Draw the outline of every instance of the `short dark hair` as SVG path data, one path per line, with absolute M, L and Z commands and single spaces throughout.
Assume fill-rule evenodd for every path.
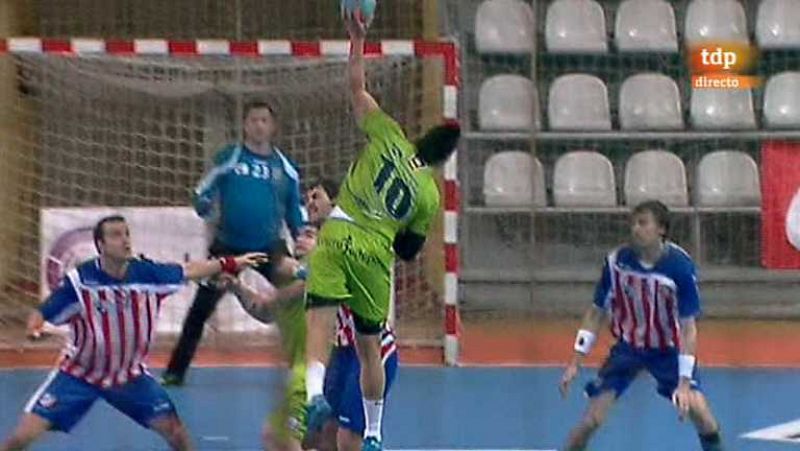
M 104 240 L 104 225 L 108 223 L 122 222 L 126 222 L 126 219 L 120 215 L 117 214 L 104 217 L 97 222 L 93 230 L 93 239 L 98 255 L 100 252 L 99 243 Z
M 266 109 L 269 111 L 273 118 L 276 118 L 276 112 L 272 104 L 266 100 L 260 99 L 256 99 L 247 102 L 244 106 L 243 113 L 243 117 L 247 118 L 252 111 L 256 109 Z
M 431 129 L 415 143 L 417 151 L 416 155 L 423 163 L 429 166 L 436 166 L 446 162 L 456 149 L 460 135 L 460 125 L 455 121 L 449 121 Z
M 652 214 L 657 224 L 664 229 L 664 237 L 668 236 L 670 225 L 670 212 L 667 206 L 663 202 L 656 200 L 648 200 L 640 203 L 633 208 L 632 215 L 635 215 L 648 212 Z
M 325 177 L 316 177 L 318 178 L 311 179 L 309 183 L 307 183 L 307 190 L 317 187 L 321 187 L 333 201 L 338 195 L 340 187 L 340 183 L 335 180 L 331 178 Z

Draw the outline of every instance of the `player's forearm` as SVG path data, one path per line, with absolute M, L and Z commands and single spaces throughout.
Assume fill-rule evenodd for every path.
M 693 318 L 689 319 L 681 319 L 681 347 L 680 352 L 684 354 L 695 355 L 697 347 L 697 329 L 695 320 Z
M 364 52 L 365 40 L 362 38 L 351 38 L 351 50 L 348 68 L 351 93 L 354 99 L 357 99 L 360 94 L 366 90 L 366 82 L 364 56 Z
M 694 368 L 696 361 L 697 339 L 697 330 L 695 318 L 692 317 L 679 320 L 681 328 L 680 332 L 681 340 L 678 359 L 679 375 L 682 380 L 688 381 L 692 379 Z
M 280 303 L 289 301 L 290 300 L 299 299 L 303 297 L 305 292 L 305 281 L 301 280 L 297 280 L 289 285 L 278 290 L 276 296 L 276 302 Z
M 256 291 L 240 282 L 237 278 L 230 286 L 231 291 L 237 296 L 249 303 L 256 304 L 266 304 L 268 300 L 267 301 L 266 297 L 260 294 Z
M 572 363 L 576 365 L 580 365 L 586 355 L 588 355 L 594 345 L 597 336 L 603 324 L 606 317 L 605 311 L 593 304 L 586 312 L 582 320 L 580 328 L 577 335 L 573 354 Z
M 183 267 L 185 280 L 197 280 L 213 276 L 219 274 L 223 269 L 223 264 L 221 259 L 210 259 L 212 260 L 198 261 L 193 261 L 185 263 Z

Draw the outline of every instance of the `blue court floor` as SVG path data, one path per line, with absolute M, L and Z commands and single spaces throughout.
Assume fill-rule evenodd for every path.
M 578 388 L 595 373 L 592 369 L 584 370 L 567 400 L 562 400 L 556 389 L 562 371 L 558 368 L 468 368 L 402 367 L 387 404 L 385 443 L 388 449 L 399 450 L 557 450 L 571 426 L 578 420 L 587 402 Z M 778 426 L 800 418 L 800 369 L 704 369 L 702 384 L 722 425 L 727 449 L 739 451 L 773 451 L 798 449 L 800 442 L 787 436 L 800 435 L 800 423 Z M 277 398 L 276 392 L 281 375 L 280 370 L 264 368 L 193 368 L 186 387 L 170 390 L 179 411 L 191 430 L 199 450 L 257 450 L 262 420 Z M 609 420 L 588 449 L 614 451 L 637 450 L 657 451 L 696 450 L 699 446 L 690 423 L 680 423 L 672 406 L 656 394 L 653 381 L 645 375 L 636 381 L 612 412 Z M 99 401 L 70 435 L 52 433 L 32 449 L 57 451 L 158 450 L 167 449 L 154 434 L 142 428 Z M 0 372 L 0 433 L 4 436 L 10 432 L 28 398 L 45 378 L 46 370 L 9 370 Z M 773 438 L 767 441 L 742 438 L 742 434 L 777 426 L 755 434 Z

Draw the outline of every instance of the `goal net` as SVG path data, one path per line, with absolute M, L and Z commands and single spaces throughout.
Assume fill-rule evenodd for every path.
M 243 104 L 252 98 L 265 99 L 275 105 L 280 128 L 277 144 L 301 169 L 301 183 L 322 176 L 340 180 L 366 141 L 351 113 L 346 78 L 346 47 L 340 56 L 307 57 L 286 55 L 238 56 L 174 56 L 180 49 L 163 42 L 138 42 L 129 49 L 137 52 L 167 49 L 172 55 L 59 54 L 21 51 L 0 57 L 1 91 L 4 107 L 0 113 L 0 203 L 7 218 L 0 222 L 0 323 L 5 331 L 2 345 L 16 347 L 22 339 L 21 330 L 27 312 L 57 284 L 65 270 L 95 253 L 90 228 L 99 217 L 115 211 L 126 215 L 132 229 L 134 251 L 161 260 L 205 259 L 208 241 L 205 226 L 190 208 L 191 190 L 209 167 L 213 155 L 224 146 L 241 138 Z M 367 67 L 369 89 L 412 139 L 442 117 L 442 61 L 415 57 L 415 55 L 369 57 Z M 416 262 L 395 267 L 395 326 L 402 341 L 413 344 L 441 345 L 444 333 L 442 229 L 438 223 L 424 255 Z M 238 346 L 252 343 L 255 335 L 269 336 L 270 330 L 249 318 L 233 298 L 223 299 L 207 327 L 205 343 Z M 196 287 L 190 285 L 164 305 L 158 330 L 164 334 L 178 333 Z M 261 53 L 287 46 L 297 53 L 304 50 L 288 43 L 252 43 Z

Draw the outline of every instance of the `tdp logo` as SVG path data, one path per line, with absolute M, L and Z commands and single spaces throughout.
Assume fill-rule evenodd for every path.
M 720 67 L 724 70 L 728 70 L 736 66 L 738 59 L 736 52 L 732 51 L 726 51 L 721 47 L 716 47 L 713 51 L 706 48 L 703 48 L 700 53 L 701 59 L 703 66 Z

